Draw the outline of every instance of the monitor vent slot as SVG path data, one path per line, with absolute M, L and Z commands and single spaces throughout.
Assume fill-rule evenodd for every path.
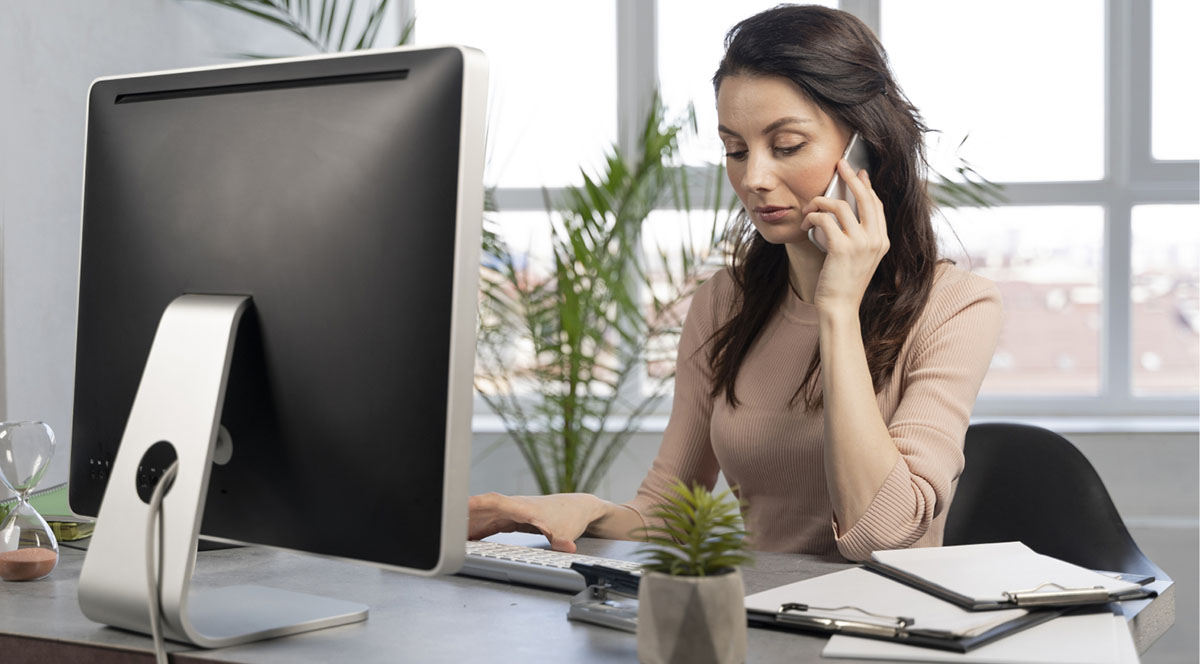
M 337 75 L 226 85 L 186 88 L 148 92 L 119 94 L 115 97 L 114 104 L 135 103 L 218 95 L 299 88 L 326 85 L 407 79 L 409 69 L 342 75 Z

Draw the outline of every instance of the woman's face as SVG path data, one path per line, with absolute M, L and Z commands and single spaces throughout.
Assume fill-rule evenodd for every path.
M 806 234 L 799 229 L 802 219 L 800 211 L 813 197 L 824 195 L 850 137 L 850 132 L 810 100 L 797 85 L 782 76 L 729 76 L 721 82 L 717 98 L 719 133 L 725 147 L 727 172 L 731 183 L 755 227 L 767 241 L 775 244 L 807 242 Z

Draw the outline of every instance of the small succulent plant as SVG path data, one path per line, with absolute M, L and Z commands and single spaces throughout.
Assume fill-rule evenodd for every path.
M 745 543 L 746 532 L 742 526 L 739 503 L 728 489 L 715 495 L 698 483 L 690 487 L 679 480 L 670 486 L 667 501 L 656 507 L 649 515 L 662 522 L 640 530 L 648 545 L 641 550 L 648 557 L 643 569 L 678 576 L 710 576 L 725 573 L 752 560 Z

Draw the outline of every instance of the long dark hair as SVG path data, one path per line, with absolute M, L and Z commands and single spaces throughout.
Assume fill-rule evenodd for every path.
M 927 129 L 919 114 L 894 81 L 883 48 L 869 28 L 850 13 L 817 6 L 778 6 L 737 23 L 725 37 L 725 54 L 713 79 L 716 91 L 727 76 L 783 76 L 796 84 L 823 111 L 858 133 L 870 148 L 870 182 L 884 205 L 890 246 L 867 287 L 859 311 L 866 357 L 876 392 L 881 390 L 892 373 L 900 349 L 923 309 L 932 287 L 937 259 L 937 245 L 931 221 L 932 207 L 924 178 L 927 167 L 922 139 Z M 789 290 L 786 247 L 767 242 L 755 229 L 743 210 L 731 232 L 731 273 L 737 288 L 735 315 L 714 333 L 709 359 L 714 375 L 713 398 L 723 393 L 732 407 L 739 405 L 734 390 L 738 371 L 754 341 Z M 816 410 L 822 406 L 819 350 L 815 352 L 792 400 L 793 405 L 802 393 L 807 410 Z

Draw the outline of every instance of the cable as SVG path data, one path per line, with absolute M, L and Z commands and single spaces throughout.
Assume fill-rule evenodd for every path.
M 146 541 L 147 576 L 149 601 L 148 601 L 152 639 L 157 664 L 168 664 L 167 654 L 161 632 L 160 585 L 159 581 L 165 525 L 162 521 L 162 502 L 167 488 L 178 472 L 178 460 L 175 460 L 163 474 L 155 486 L 149 504 L 149 514 Z M 155 565 L 155 543 L 159 548 L 158 565 Z M 158 535 L 155 539 L 155 521 L 160 521 Z

